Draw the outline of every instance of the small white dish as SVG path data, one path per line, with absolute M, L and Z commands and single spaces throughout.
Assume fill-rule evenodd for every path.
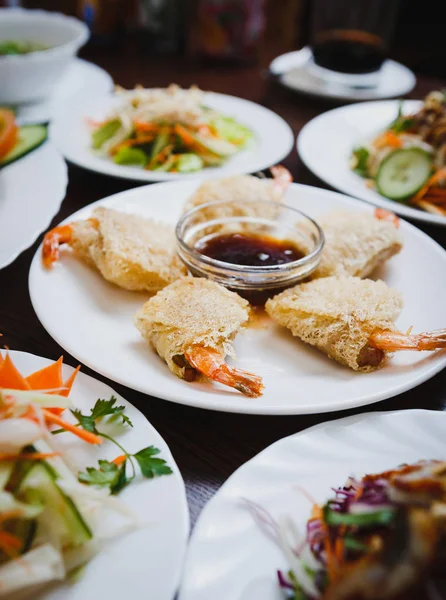
M 403 463 L 414 463 L 421 459 L 446 459 L 446 443 L 444 433 L 446 425 L 446 413 L 436 411 L 409 410 L 386 413 L 368 413 L 321 424 L 276 442 L 237 470 L 211 500 L 201 514 L 194 529 L 188 551 L 178 600 L 281 600 L 284 596 L 277 583 L 277 569 L 286 571 L 290 568 L 281 550 L 256 524 L 242 499 L 249 499 L 265 509 L 277 520 L 287 516 L 292 518 L 301 534 L 305 536 L 306 523 L 311 513 L 312 503 L 301 489 L 321 504 L 333 496 L 332 488 L 343 485 L 349 475 L 361 476 L 393 468 Z
M 40 43 L 48 48 L 46 49 L 20 55 L 0 55 L 0 102 L 7 104 L 16 104 L 30 102 L 42 99 L 50 94 L 57 80 L 63 73 L 80 48 L 85 44 L 89 37 L 88 27 L 81 20 L 58 13 L 41 10 L 29 10 L 18 8 L 0 9 L 0 40 L 5 40 Z
M 341 107 L 323 113 L 306 124 L 299 134 L 297 141 L 298 152 L 305 165 L 319 178 L 340 191 L 397 213 L 405 217 L 423 222 L 446 226 L 446 217 L 431 214 L 405 204 L 387 199 L 374 190 L 367 187 L 365 180 L 351 170 L 349 165 L 352 149 L 374 137 L 394 120 L 398 112 L 399 102 L 395 100 L 371 102 Z M 408 114 L 415 112 L 421 108 L 423 102 L 412 100 L 404 100 L 403 111 Z
M 7 166 L 0 169 L 0 269 L 7 266 L 15 260 L 19 254 L 32 245 L 40 233 L 46 229 L 58 211 L 65 196 L 68 180 L 66 163 L 50 142 L 46 141 L 43 145 L 22 158 Z
M 253 102 L 232 96 L 208 92 L 205 96 L 205 104 L 249 127 L 254 133 L 255 138 L 246 150 L 239 152 L 219 168 L 206 168 L 196 173 L 187 174 L 149 171 L 137 167 L 117 165 L 111 159 L 94 154 L 91 148 L 91 130 L 86 119 L 104 120 L 116 104 L 120 102 L 120 98 L 114 95 L 107 95 L 90 98 L 83 102 L 70 103 L 63 112 L 57 115 L 50 127 L 50 137 L 67 160 L 86 169 L 107 175 L 137 181 L 177 181 L 181 179 L 207 179 L 245 173 L 257 172 L 279 162 L 289 154 L 293 145 L 293 133 L 288 124 L 278 115 L 266 108 Z
M 150 597 L 157 600 L 172 600 L 179 583 L 189 530 L 189 516 L 183 479 L 166 443 L 141 412 L 108 386 L 81 372 L 76 378 L 70 397 L 75 405 L 87 414 L 98 398 L 109 399 L 112 395 L 116 397 L 118 405 L 124 405 L 126 412 L 133 424 L 133 428 L 129 428 L 118 438 L 132 453 L 152 444 L 161 450 L 160 457 L 164 458 L 173 470 L 173 474 L 150 480 L 142 478 L 120 494 L 119 499 L 146 525 L 119 538 L 91 560 L 82 570 L 82 574 L 73 581 L 66 581 L 32 595 L 33 600 L 97 600 L 99 589 L 101 596 L 110 600 L 121 600 L 126 597 L 136 600 L 144 600 Z M 23 374 L 28 374 L 53 362 L 45 358 L 22 352 L 11 351 L 11 357 L 14 363 Z M 110 460 L 116 457 L 116 446 L 106 442 L 99 447 L 82 447 L 82 454 L 86 466 L 94 466 L 99 458 Z M 73 371 L 73 367 L 63 365 L 63 374 L 66 379 Z
M 394 356 L 384 368 L 369 374 L 355 372 L 331 360 L 311 347 L 293 338 L 289 332 L 267 320 L 263 327 L 248 328 L 238 334 L 234 344 L 238 367 L 263 377 L 265 388 L 262 397 L 252 399 L 215 383 L 189 383 L 173 375 L 162 360 L 152 350 L 133 324 L 133 316 L 147 299 L 147 294 L 126 291 L 105 281 L 100 275 L 66 251 L 62 251 L 61 259 L 50 271 L 43 267 L 39 247 L 31 265 L 29 287 L 32 304 L 40 321 L 52 337 L 65 349 L 83 363 L 106 377 L 146 394 L 179 403 L 207 409 L 238 413 L 282 415 L 326 412 L 352 408 L 385 399 L 417 386 L 437 373 L 446 365 L 446 350 L 435 353 L 400 352 Z M 404 249 L 377 274 L 402 293 L 406 305 L 396 325 L 404 332 L 412 325 L 417 332 L 444 328 L 444 298 L 446 294 L 446 279 L 431 274 L 446 272 L 446 252 L 429 237 L 408 223 L 402 222 L 400 227 L 404 240 Z M 129 190 L 92 204 L 71 215 L 65 222 L 88 218 L 97 206 L 106 206 L 173 224 L 178 221 L 186 201 L 198 186 L 200 182 L 178 182 L 147 186 Z M 323 213 L 338 209 L 373 212 L 371 206 L 336 193 L 292 183 L 283 201 L 316 219 Z
M 402 96 L 410 92 L 415 87 L 416 79 L 412 71 L 400 63 L 389 59 L 384 62 L 377 86 L 369 88 L 355 88 L 324 81 L 315 75 L 310 66 L 312 55 L 311 51 L 307 46 L 300 50 L 283 54 L 272 61 L 269 67 L 270 73 L 277 78 L 280 83 L 286 87 L 295 91 L 332 100 L 339 100 L 351 102 L 382 99 Z
M 69 65 L 58 81 L 49 97 L 39 102 L 19 105 L 16 108 L 17 121 L 20 125 L 42 123 L 47 123 L 51 120 L 60 112 L 64 111 L 66 105 L 78 96 L 84 99 L 86 95 L 91 96 L 107 94 L 113 90 L 113 79 L 106 71 L 94 64 L 76 57 Z

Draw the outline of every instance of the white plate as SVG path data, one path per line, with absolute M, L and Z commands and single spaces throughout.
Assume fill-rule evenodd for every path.
M 399 353 L 386 367 L 371 374 L 355 373 L 292 337 L 290 333 L 270 322 L 266 328 L 249 328 L 238 335 L 235 342 L 239 367 L 264 377 L 265 389 L 263 397 L 250 399 L 231 389 L 209 383 L 189 383 L 174 376 L 143 339 L 132 323 L 133 316 L 147 298 L 144 293 L 130 293 L 106 282 L 94 271 L 66 252 L 50 272 L 42 267 L 40 248 L 34 257 L 30 272 L 29 287 L 32 303 L 41 323 L 60 345 L 86 365 L 115 381 L 150 395 L 184 404 L 221 411 L 258 414 L 290 414 L 315 413 L 350 408 L 388 398 L 418 385 L 442 369 L 446 363 L 446 352 L 437 354 Z M 406 245 L 401 254 L 393 258 L 380 274 L 389 284 L 402 292 L 405 299 L 405 309 L 397 324 L 404 332 L 412 324 L 418 332 L 444 327 L 444 299 L 446 292 L 446 279 L 431 275 L 446 271 L 446 252 L 426 235 L 404 221 L 400 226 Z M 67 221 L 88 217 L 96 206 L 103 205 L 151 217 L 174 224 L 178 219 L 185 201 L 196 188 L 197 181 L 155 185 L 129 190 L 88 206 L 70 217 Z M 325 190 L 295 184 L 287 191 L 286 204 L 299 208 L 313 217 L 336 208 L 371 211 L 368 205 Z
M 318 502 L 323 503 L 332 496 L 331 488 L 341 486 L 350 474 L 359 476 L 392 468 L 404 462 L 412 463 L 422 459 L 446 459 L 446 443 L 444 433 L 446 425 L 446 413 L 418 410 L 410 410 L 402 412 L 364 414 L 321 424 L 302 432 L 276 442 L 237 470 L 211 500 L 201 514 L 192 536 L 187 555 L 179 600 L 283 600 L 283 595 L 278 588 L 276 572 L 279 568 L 288 571 L 289 567 L 280 549 L 256 525 L 241 499 L 246 498 L 258 503 L 277 519 L 291 515 L 303 535 L 312 507 L 311 503 L 297 488 L 302 488 Z
M 17 106 L 17 119 L 19 124 L 47 123 L 52 119 L 60 112 L 65 110 L 66 104 L 78 96 L 84 100 L 86 96 L 104 95 L 113 89 L 113 79 L 106 71 L 94 64 L 78 58 L 75 58 L 72 62 L 49 98 L 40 102 Z
M 121 100 L 114 95 L 106 95 L 68 106 L 65 111 L 54 120 L 50 129 L 50 136 L 56 145 L 67 160 L 84 168 L 107 175 L 138 181 L 174 181 L 187 179 L 210 178 L 256 172 L 278 163 L 288 155 L 294 143 L 292 130 L 283 119 L 265 107 L 237 97 L 209 92 L 205 97 L 205 104 L 219 111 L 225 115 L 233 117 L 253 131 L 255 138 L 247 148 L 228 160 L 222 167 L 207 168 L 197 173 L 186 174 L 154 172 L 135 167 L 118 165 L 108 158 L 95 155 L 91 148 L 91 130 L 87 122 L 87 117 L 102 121 L 110 114 L 110 110 Z
M 32 245 L 40 233 L 48 227 L 52 219 L 56 215 L 65 196 L 68 181 L 66 164 L 60 155 L 49 142 L 45 142 L 41 147 L 8 166 L 0 168 L 0 269 L 8 265 L 16 259 L 19 254 Z
M 332 83 L 328 83 L 315 76 L 308 67 L 312 54 L 310 48 L 306 47 L 298 51 L 289 52 L 274 59 L 269 68 L 271 73 L 276 76 L 281 84 L 295 91 L 332 100 L 355 101 L 376 100 L 395 97 L 400 97 L 410 92 L 415 87 L 416 79 L 412 71 L 403 65 L 393 60 L 386 60 L 382 68 L 378 85 L 373 88 L 360 89 Z
M 297 143 L 298 152 L 305 165 L 319 178 L 340 191 L 395 212 L 408 218 L 429 223 L 446 225 L 446 218 L 413 208 L 404 204 L 387 199 L 374 190 L 367 187 L 364 179 L 352 171 L 349 167 L 350 156 L 353 148 L 368 140 L 387 127 L 397 115 L 399 101 L 383 101 L 364 103 L 342 107 L 323 113 L 305 125 L 298 136 Z M 403 110 L 406 114 L 416 112 L 423 104 L 419 101 L 404 101 Z
M 88 563 L 79 579 L 74 582 L 60 584 L 37 596 L 33 594 L 33 600 L 96 600 L 99 594 L 108 600 L 121 600 L 126 597 L 135 600 L 172 600 L 179 583 L 189 530 L 189 517 L 183 480 L 166 443 L 141 412 L 108 386 L 81 372 L 77 375 L 70 397 L 74 404 L 84 412 L 89 412 L 98 398 L 108 399 L 114 394 L 118 403 L 126 407 L 126 412 L 133 424 L 133 428 L 129 428 L 118 438 L 131 453 L 153 444 L 162 451 L 160 456 L 166 460 L 173 471 L 172 475 L 160 477 L 152 480 L 142 479 L 132 484 L 118 496 L 146 526 L 118 539 Z M 53 361 L 23 352 L 11 352 L 12 361 L 24 375 L 44 367 Z M 100 448 L 82 447 L 86 466 L 94 466 L 99 458 L 111 459 L 116 456 L 116 447 L 110 443 L 104 443 Z M 63 368 L 64 377 L 69 376 L 74 369 L 65 364 Z

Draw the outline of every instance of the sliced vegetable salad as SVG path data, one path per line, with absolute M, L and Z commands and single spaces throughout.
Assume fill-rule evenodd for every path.
M 158 455 L 160 450 L 151 446 L 130 454 L 110 433 L 110 429 L 133 427 L 124 407 L 117 405 L 115 398 L 97 400 L 89 414 L 83 414 L 73 406 L 68 397 L 79 368 L 75 370 L 68 380 L 62 380 L 62 359 L 24 378 L 14 365 L 8 354 L 4 356 L 0 353 L 0 597 L 9 597 L 12 593 L 25 588 L 63 579 L 98 553 L 108 541 L 136 527 L 136 519 L 120 501 L 114 497 L 137 477 L 152 478 L 172 473 L 170 467 Z M 116 457 L 112 460 L 100 460 L 97 466 L 77 469 L 72 445 L 62 445 L 59 436 L 77 436 L 81 444 L 101 445 L 104 441 L 116 445 Z
M 386 130 L 370 142 L 353 150 L 351 158 L 351 168 L 360 176 L 366 178 L 369 186 L 375 188 L 383 197 L 415 206 L 430 213 L 446 216 L 446 93 L 437 91 L 429 94 L 424 101 L 424 106 L 417 113 L 404 116 L 401 103 L 396 117 Z
M 182 89 L 172 84 L 168 89 L 155 89 L 149 90 L 138 88 L 132 91 L 118 91 L 122 101 L 119 108 L 106 120 L 100 123 L 92 122 L 92 149 L 101 156 L 109 157 L 117 164 L 137 167 L 153 171 L 186 173 L 199 171 L 207 167 L 220 166 L 232 156 L 244 149 L 253 137 L 252 131 L 232 118 L 221 114 L 205 105 L 205 94 L 197 88 Z
M 288 572 L 278 571 L 278 583 L 285 597 L 294 600 L 404 600 L 444 598 L 446 557 L 444 550 L 446 541 L 446 462 L 432 460 L 402 466 L 394 470 L 366 476 L 361 479 L 349 478 L 343 486 L 334 490 L 334 495 L 323 507 L 314 503 L 311 517 L 306 524 L 306 534 L 301 537 L 293 521 L 288 519 L 278 523 L 265 509 L 251 502 L 247 502 L 252 515 L 268 536 L 274 538 L 286 555 L 290 568 Z

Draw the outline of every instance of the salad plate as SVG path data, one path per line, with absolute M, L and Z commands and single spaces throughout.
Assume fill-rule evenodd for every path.
M 290 127 L 283 119 L 265 107 L 243 99 L 227 95 L 210 92 L 206 92 L 203 100 L 205 107 L 233 120 L 238 124 L 252 132 L 252 138 L 242 150 L 226 159 L 218 166 L 207 166 L 192 172 L 181 172 L 180 167 L 174 172 L 165 171 L 163 165 L 158 169 L 151 170 L 128 163 L 125 156 L 119 165 L 110 156 L 98 154 L 92 147 L 95 143 L 91 123 L 102 123 L 123 104 L 122 95 L 118 94 L 99 96 L 69 105 L 52 123 L 50 129 L 50 137 L 67 160 L 81 167 L 106 175 L 137 181 L 172 181 L 180 179 L 212 178 L 260 171 L 279 162 L 290 153 L 293 143 L 293 135 Z M 129 118 L 126 113 L 124 117 L 126 124 Z M 143 128 L 151 125 L 142 123 Z M 69 129 L 70 135 L 65 134 Z
M 141 336 L 133 322 L 136 313 L 148 299 L 147 293 L 126 291 L 105 281 L 102 277 L 67 251 L 62 250 L 61 260 L 49 270 L 42 265 L 42 248 L 38 249 L 32 263 L 29 279 L 30 296 L 38 317 L 45 328 L 59 344 L 83 363 L 106 377 L 146 394 L 183 404 L 220 411 L 256 414 L 296 414 L 325 412 L 351 408 L 379 401 L 411 389 L 439 372 L 446 364 L 446 355 L 444 351 L 434 353 L 400 352 L 383 368 L 367 374 L 352 371 L 336 363 L 314 349 L 299 342 L 283 329 L 266 319 L 241 331 L 234 342 L 238 367 L 262 377 L 265 385 L 263 396 L 254 399 L 241 396 L 238 392 L 210 383 L 187 382 L 174 376 Z M 432 278 L 431 272 L 444 272 L 446 265 L 446 252 L 426 235 L 408 223 L 401 222 L 400 227 L 404 245 L 402 251 L 375 274 L 401 293 L 404 299 L 404 308 L 396 326 L 403 332 L 413 325 L 417 331 L 430 331 L 444 327 L 444 299 L 446 283 L 442 278 Z M 197 188 L 199 181 L 158 184 L 125 191 L 88 206 L 69 217 L 66 222 L 90 217 L 95 208 L 102 206 L 147 217 L 173 225 L 178 221 L 186 202 Z M 373 212 L 371 206 L 340 194 L 293 183 L 286 192 L 283 203 L 300 210 L 317 220 L 320 215 L 335 209 Z
M 48 227 L 52 219 L 56 215 L 65 196 L 68 181 L 66 164 L 60 155 L 49 141 L 22 158 L 0 169 L 0 268 L 4 268 L 15 260 L 19 254 L 32 245 L 40 233 Z
M 425 212 L 402 202 L 394 201 L 384 197 L 375 190 L 368 187 L 363 179 L 352 170 L 350 164 L 352 151 L 385 130 L 396 119 L 399 108 L 399 100 L 363 103 L 342 107 L 323 113 L 304 126 L 297 139 L 298 152 L 305 165 L 319 178 L 336 189 L 349 195 L 395 212 L 407 218 L 427 223 L 446 226 L 446 217 Z M 402 109 L 404 114 L 413 114 L 423 106 L 421 101 L 408 100 L 403 102 Z
M 266 519 L 286 524 L 286 519 L 291 519 L 296 526 L 301 539 L 305 539 L 306 523 L 310 517 L 313 503 L 323 503 L 333 496 L 333 489 L 342 486 L 349 476 L 361 477 L 367 473 L 375 473 L 425 459 L 446 460 L 446 446 L 444 434 L 446 413 L 421 410 L 368 413 L 321 424 L 276 442 L 237 470 L 222 487 L 202 512 L 193 532 L 187 555 L 179 600 L 227 600 L 280 600 L 286 597 L 279 587 L 277 571 L 289 572 L 290 564 L 281 548 L 271 536 L 256 521 L 246 501 L 253 503 Z
M 17 120 L 20 125 L 40 123 L 48 123 L 60 112 L 64 110 L 67 103 L 72 101 L 74 97 L 80 97 L 102 95 L 111 92 L 113 88 L 113 79 L 105 70 L 94 64 L 79 58 L 75 58 L 60 79 L 50 97 L 42 101 L 16 106 L 16 112 Z
M 133 426 L 122 427 L 118 439 L 128 452 L 132 453 L 152 445 L 160 450 L 159 456 L 166 461 L 172 471 L 169 475 L 147 479 L 140 477 L 118 494 L 118 501 L 135 522 L 134 526 L 113 538 L 85 565 L 77 576 L 33 592 L 33 600 L 93 600 L 100 593 L 112 600 L 118 600 L 128 595 L 136 600 L 151 597 L 161 600 L 171 600 L 176 592 L 180 577 L 189 529 L 189 517 L 183 480 L 166 443 L 141 412 L 108 386 L 80 372 L 75 379 L 69 398 L 73 405 L 84 414 L 88 414 L 99 398 L 106 400 L 115 397 L 117 405 L 122 407 Z M 98 459 L 113 460 L 119 450 L 107 439 L 99 446 L 91 446 L 76 438 L 69 440 L 68 433 L 57 437 L 62 458 L 67 454 L 67 464 L 85 466 L 97 465 Z M 25 352 L 11 351 L 9 355 L 17 369 L 25 376 L 54 362 Z M 64 364 L 62 374 L 64 380 L 73 374 L 73 368 Z M 22 592 L 15 592 L 10 598 L 27 598 Z M 107 520 L 107 526 L 111 529 L 115 526 L 113 520 Z

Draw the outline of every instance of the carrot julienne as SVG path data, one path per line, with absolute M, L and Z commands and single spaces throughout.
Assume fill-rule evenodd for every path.
M 46 420 L 50 423 L 55 424 L 64 429 L 72 433 L 78 437 L 91 444 L 102 444 L 103 441 L 102 438 L 95 434 L 80 428 L 64 420 L 58 415 L 51 412 L 44 408 L 42 411 Z

